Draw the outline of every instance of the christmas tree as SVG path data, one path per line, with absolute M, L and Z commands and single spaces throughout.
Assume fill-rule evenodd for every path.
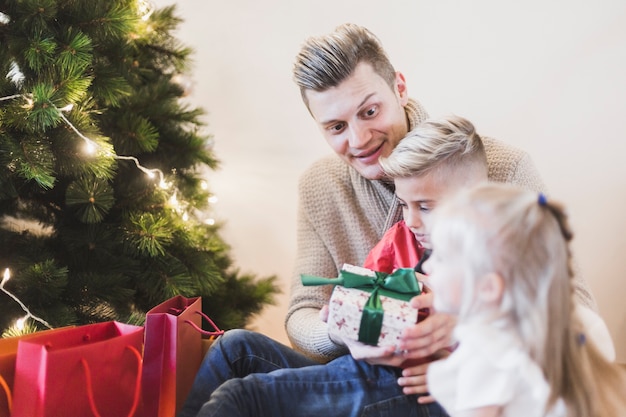
M 1 0 L 0 7 L 0 206 L 0 269 L 10 268 L 11 279 L 3 281 L 0 297 L 0 329 L 11 328 L 26 312 L 9 294 L 13 294 L 37 318 L 42 318 L 53 327 L 110 320 L 132 321 L 153 306 L 175 295 L 203 296 L 203 309 L 222 329 L 241 327 L 276 294 L 275 277 L 260 278 L 241 273 L 233 265 L 228 246 L 219 235 L 219 225 L 206 218 L 212 196 L 203 177 L 218 165 L 210 144 L 211 136 L 202 133 L 204 110 L 184 104 L 185 88 L 179 80 L 188 72 L 192 51 L 179 43 L 171 33 L 181 22 L 172 6 L 153 11 L 147 3 L 135 0 Z

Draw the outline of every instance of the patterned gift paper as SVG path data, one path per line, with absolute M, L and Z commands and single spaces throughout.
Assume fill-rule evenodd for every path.
M 329 334 L 346 337 L 357 341 L 363 308 L 371 293 L 354 288 L 347 288 L 338 285 L 334 288 L 329 305 L 329 315 L 328 320 Z M 378 342 L 378 346 L 397 345 L 403 329 L 417 322 L 418 311 L 410 306 L 408 301 L 399 300 L 382 295 L 380 297 L 383 306 L 384 314 L 381 332 Z

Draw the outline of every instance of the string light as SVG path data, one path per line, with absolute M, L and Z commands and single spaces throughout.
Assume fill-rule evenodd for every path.
M 61 108 L 56 107 L 53 103 L 49 103 L 56 111 L 65 124 L 79 136 L 85 143 L 85 151 L 89 154 L 94 154 L 99 147 L 97 143 L 86 136 L 75 127 L 63 113 L 64 112 L 72 110 L 74 104 L 70 104 Z M 165 180 L 163 172 L 161 170 L 154 168 L 150 169 L 143 166 L 136 157 L 130 156 L 122 156 L 106 151 L 104 155 L 113 157 L 115 159 L 132 161 L 138 169 L 145 173 L 148 177 L 152 179 L 158 176 L 159 180 L 159 186 L 166 190 L 169 186 Z M 0 98 L 0 101 L 9 100 L 19 98 L 24 98 L 30 106 L 32 104 L 32 100 L 27 96 L 23 94 L 17 94 Z
M 118 160 L 127 160 L 133 162 L 137 168 L 143 172 L 151 179 L 158 177 L 158 186 L 162 189 L 166 190 L 171 187 L 171 183 L 165 181 L 165 177 L 162 171 L 155 168 L 151 169 L 143 166 L 136 157 L 130 156 L 121 156 L 105 150 L 105 155 Z M 75 127 L 63 113 L 73 110 L 73 103 L 60 108 L 56 107 L 53 103 L 49 103 L 57 112 L 62 121 L 82 139 L 85 143 L 85 152 L 90 155 L 95 153 L 97 149 L 103 149 L 94 141 L 86 136 Z M 177 198 L 176 192 L 170 197 L 169 202 L 172 207 L 177 213 L 182 214 L 182 218 L 185 222 L 189 220 L 189 214 L 183 210 Z M 31 98 L 23 94 L 16 94 L 4 97 L 0 97 L 0 101 L 10 100 L 20 98 L 26 100 L 28 107 L 32 107 L 33 102 Z M 210 196 L 208 199 L 209 204 L 213 204 L 217 202 L 217 196 Z M 203 190 L 208 190 L 208 185 L 206 181 L 202 181 L 200 185 Z M 205 223 L 211 225 L 215 224 L 215 219 L 207 219 Z
M 1 96 L 0 101 L 12 100 L 13 99 L 22 97 L 26 99 L 28 98 L 21 94 L 16 94 L 14 95 L 2 97 Z
M 3 278 L 0 284 L 0 290 L 12 298 L 15 302 L 19 304 L 23 311 L 27 313 L 27 315 L 17 320 L 16 327 L 20 330 L 22 330 L 26 321 L 30 318 L 42 324 L 48 328 L 52 330 L 52 326 L 44 320 L 38 317 L 31 313 L 29 309 L 23 304 L 19 298 L 7 290 L 4 286 L 11 276 L 9 268 L 6 268 L 4 272 Z

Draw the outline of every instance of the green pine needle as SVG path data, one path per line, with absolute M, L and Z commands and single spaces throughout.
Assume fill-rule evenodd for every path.
M 53 62 L 55 49 L 56 49 L 56 43 L 53 38 L 48 37 L 43 39 L 39 38 L 33 39 L 29 47 L 25 49 L 24 56 L 29 67 L 34 71 L 39 72 Z
M 127 243 L 126 247 L 130 252 L 134 252 L 140 256 L 154 257 L 165 254 L 167 245 L 172 241 L 172 235 L 174 230 L 171 226 L 170 220 L 164 215 L 157 215 L 150 213 L 142 213 L 134 212 L 129 214 L 129 223 L 126 229 Z
M 76 215 L 82 223 L 91 223 L 89 224 L 101 222 L 115 202 L 112 186 L 105 180 L 100 180 L 93 178 L 82 178 L 73 182 L 68 186 L 66 194 L 66 204 L 75 211 Z

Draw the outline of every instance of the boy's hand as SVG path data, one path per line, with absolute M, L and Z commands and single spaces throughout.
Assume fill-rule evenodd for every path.
M 405 329 L 402 336 L 398 349 L 406 352 L 404 356 L 407 358 L 423 358 L 431 355 L 438 351 L 451 345 L 452 335 L 452 331 L 456 323 L 456 319 L 451 315 L 435 312 L 432 308 L 433 296 L 432 292 L 425 292 L 411 299 L 411 306 L 417 309 L 427 308 L 430 309 L 430 314 L 423 320 L 416 324 Z

